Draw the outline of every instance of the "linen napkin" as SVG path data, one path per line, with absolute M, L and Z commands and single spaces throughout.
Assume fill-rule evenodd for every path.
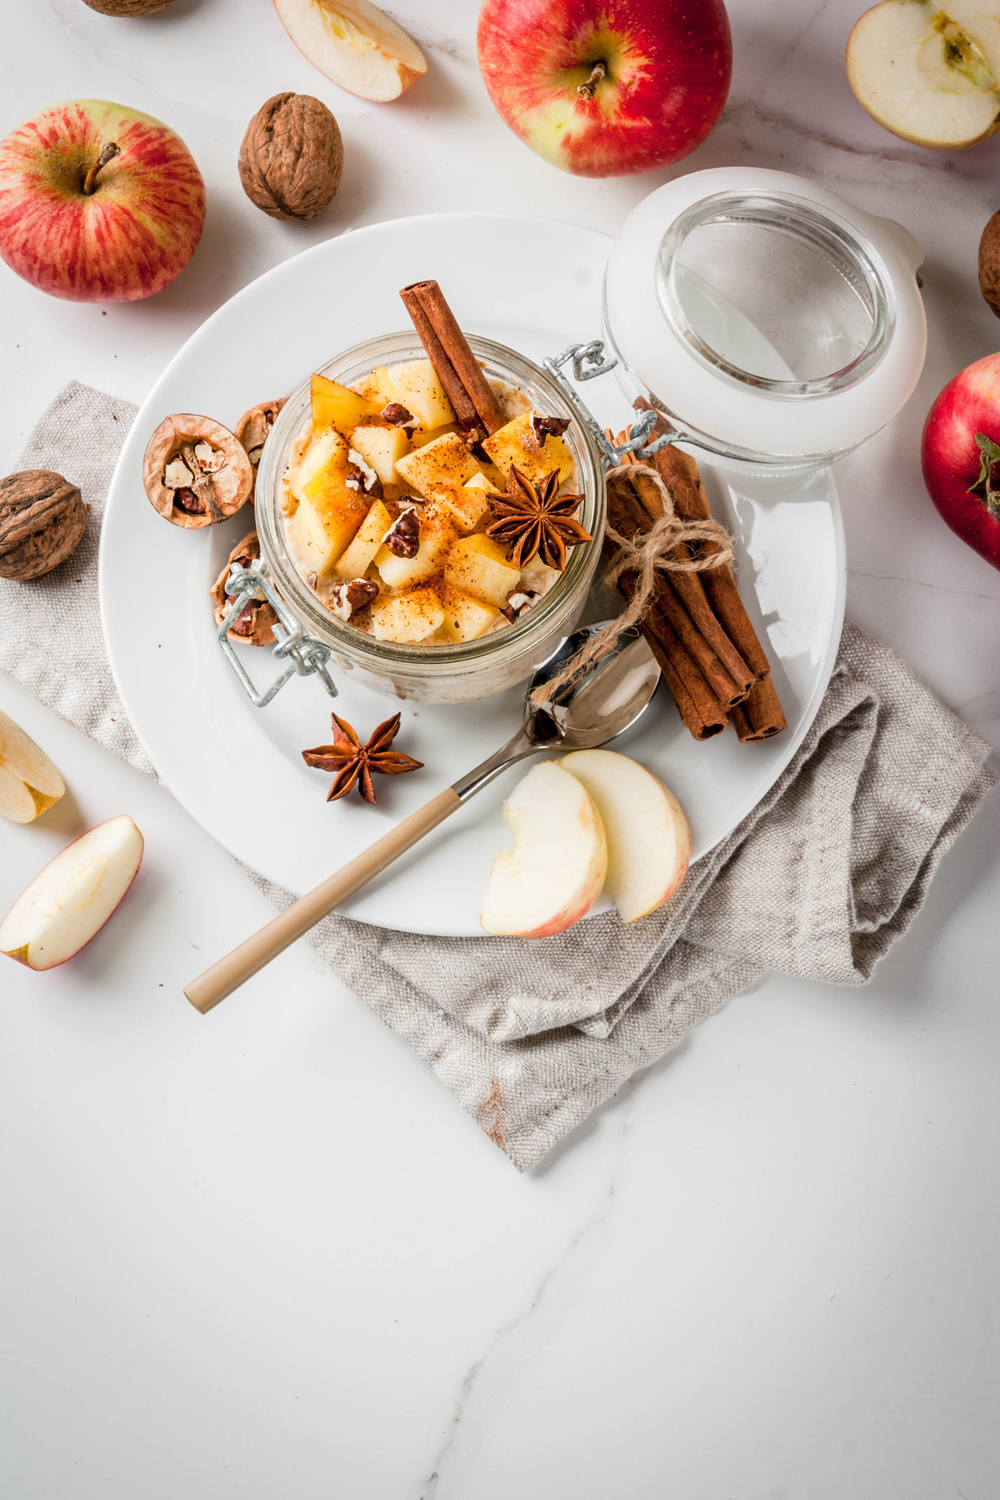
M 990 748 L 926 690 L 892 652 L 847 623 L 827 695 L 805 741 L 775 787 L 729 837 L 694 866 L 668 906 L 628 928 L 612 912 L 589 919 L 556 938 L 530 941 L 505 938 L 441 939 L 382 929 L 334 915 L 316 927 L 311 939 L 327 961 L 388 1026 L 407 1040 L 521 1171 L 529 1167 L 634 1073 L 674 1047 L 688 1027 L 771 970 L 834 983 L 860 985 L 917 912 L 937 864 L 995 779 L 985 763 Z M 99 634 L 96 566 L 99 526 L 114 462 L 136 409 L 75 382 L 62 391 L 39 421 L 18 466 L 54 468 L 79 484 L 92 509 L 87 534 L 76 554 L 47 577 L 27 585 L 0 580 L 0 665 L 61 715 L 147 773 L 156 774 L 124 715 Z M 278 907 L 293 899 L 285 891 L 247 871 Z

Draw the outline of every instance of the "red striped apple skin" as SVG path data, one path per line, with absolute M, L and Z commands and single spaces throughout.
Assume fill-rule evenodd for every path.
M 131 301 L 147 297 L 167 287 L 187 265 L 200 239 L 205 217 L 205 189 L 198 167 L 180 137 L 162 122 L 127 107 L 101 100 L 73 100 L 51 107 L 32 117 L 0 142 L 0 257 L 19 275 L 44 292 L 69 300 L 89 302 Z M 100 170 L 93 194 L 83 194 L 83 179 L 107 142 L 116 142 L 122 153 Z
M 996 568 L 1000 569 L 1000 520 L 991 516 L 984 500 L 969 491 L 978 481 L 982 456 L 975 439 L 977 432 L 1000 444 L 1000 353 L 977 360 L 956 376 L 943 388 L 930 409 L 922 434 L 922 469 L 927 490 L 943 519 L 958 536 Z
M 594 177 L 619 176 L 653 171 L 683 159 L 705 139 L 719 118 L 730 87 L 732 52 L 728 16 L 720 0 L 520 0 L 484 0 L 478 27 L 479 62 L 486 88 L 498 112 L 514 132 L 541 156 L 570 173 Z M 608 70 L 589 100 L 577 92 L 598 61 Z

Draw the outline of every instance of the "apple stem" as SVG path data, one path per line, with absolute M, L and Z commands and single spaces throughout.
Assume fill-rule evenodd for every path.
M 103 146 L 96 162 L 90 167 L 83 181 L 82 189 L 83 195 L 90 195 L 94 193 L 98 174 L 110 161 L 120 154 L 120 148 L 115 142 L 109 142 Z
M 584 99 L 589 100 L 593 99 L 598 86 L 607 74 L 607 65 L 602 61 L 598 61 L 593 67 L 591 72 L 587 79 L 577 87 L 577 91 Z

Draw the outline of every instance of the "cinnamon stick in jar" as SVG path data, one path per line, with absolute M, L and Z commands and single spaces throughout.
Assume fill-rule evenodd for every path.
M 491 435 L 508 421 L 490 385 L 436 280 L 412 283 L 400 290 L 400 296 L 454 410 L 460 426 L 467 432 L 483 427 L 485 435 Z

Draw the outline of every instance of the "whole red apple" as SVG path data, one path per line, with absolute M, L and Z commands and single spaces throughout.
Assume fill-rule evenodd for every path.
M 727 96 L 731 72 L 731 36 L 723 0 L 525 0 L 486 0 L 479 17 L 478 50 L 481 71 L 491 99 L 505 122 L 537 153 L 568 172 L 591 177 L 619 176 L 656 170 L 682 159 L 703 141 L 718 120 Z
M 922 462 L 924 479 L 933 502 L 950 528 L 989 562 L 1000 570 L 1000 354 L 993 354 L 971 364 L 945 386 L 930 409 L 922 435 Z
M 71 100 L 39 112 L 0 142 L 0 256 L 13 270 L 44 292 L 74 301 L 130 301 L 150 296 L 168 286 L 188 263 L 201 236 L 205 214 L 204 183 L 184 142 L 161 121 L 124 106 L 100 100 Z

